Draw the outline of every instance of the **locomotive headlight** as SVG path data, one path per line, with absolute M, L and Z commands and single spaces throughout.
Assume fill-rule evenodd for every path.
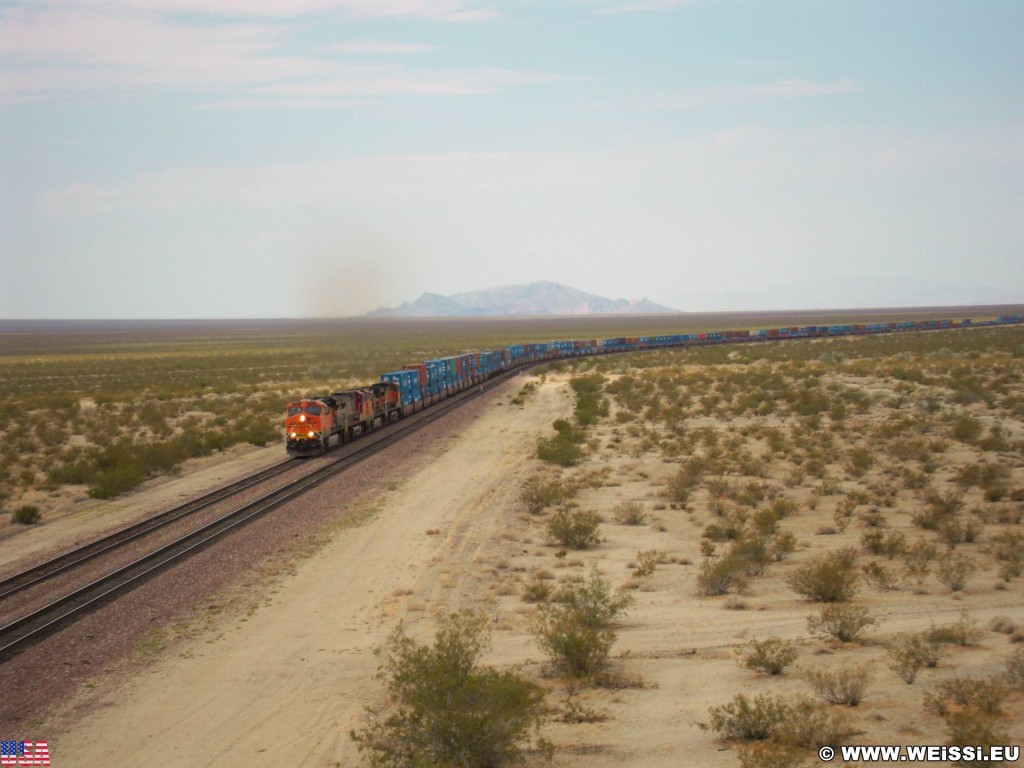
M 290 433 L 290 437 L 293 438 L 293 439 L 297 437 L 297 433 L 293 431 L 293 432 Z
M 308 432 L 308 436 L 309 438 L 313 438 L 315 433 L 311 430 Z
M 303 415 L 300 416 L 300 422 L 304 422 L 306 421 L 306 417 L 304 413 Z

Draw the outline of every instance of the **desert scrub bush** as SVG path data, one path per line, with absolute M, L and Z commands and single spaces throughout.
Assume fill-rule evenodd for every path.
M 954 592 L 962 591 L 970 577 L 976 572 L 978 567 L 976 561 L 968 557 L 955 552 L 940 560 L 937 569 L 937 576 L 940 581 Z
M 949 549 L 954 549 L 959 543 L 971 543 L 975 541 L 982 531 L 983 526 L 977 519 L 971 519 L 951 518 L 943 521 L 938 525 L 937 532 L 941 540 L 946 544 Z
M 710 722 L 703 726 L 716 732 L 725 741 L 764 741 L 781 731 L 784 724 L 790 719 L 792 712 L 791 705 L 781 697 L 761 694 L 750 700 L 743 694 L 737 694 L 731 702 L 709 708 Z
M 866 666 L 846 667 L 840 666 L 836 671 L 822 668 L 803 671 L 803 677 L 817 694 L 831 704 L 841 704 L 853 707 L 858 705 L 863 700 L 871 675 Z
M 597 545 L 601 540 L 598 532 L 600 517 L 596 512 L 581 510 L 557 510 L 547 524 L 547 531 L 552 538 L 564 546 L 576 550 L 585 550 Z
M 556 434 L 551 437 L 540 437 L 537 442 L 537 456 L 540 460 L 562 466 L 572 466 L 578 463 L 584 454 L 581 445 L 585 439 L 585 433 L 562 418 L 552 423 Z
M 796 536 L 791 532 L 785 531 L 774 534 L 768 541 L 768 554 L 771 559 L 777 561 L 781 561 L 796 550 L 797 544 Z
M 604 671 L 608 664 L 610 652 L 615 639 L 613 624 L 632 602 L 628 595 L 613 592 L 607 581 L 594 568 L 588 581 L 568 585 L 560 591 L 555 600 L 542 606 L 533 628 L 534 635 L 549 658 L 552 667 L 556 672 L 574 678 L 592 677 Z
M 968 612 L 965 610 L 961 612 L 960 617 L 955 623 L 943 626 L 933 626 L 928 630 L 927 635 L 931 640 L 944 645 L 955 645 L 963 647 L 974 645 L 980 640 L 982 633 L 976 626 L 977 622 L 969 617 Z
M 1024 647 L 1018 647 L 1014 654 L 1006 661 L 1006 670 L 1004 674 L 1004 678 L 1007 684 L 1020 692 L 1024 692 Z
M 1024 535 L 1014 531 L 1005 531 L 993 538 L 991 553 L 998 564 L 1000 578 L 1007 582 L 1021 575 L 1024 570 Z
M 849 600 L 856 594 L 858 575 L 855 569 L 856 553 L 852 548 L 845 548 L 819 556 L 797 569 L 787 578 L 787 582 L 794 591 L 816 602 L 844 602 Z
M 977 419 L 965 414 L 960 414 L 953 419 L 950 430 L 950 435 L 955 439 L 963 442 L 972 443 L 977 442 L 983 431 L 983 424 Z
M 847 473 L 855 477 L 863 477 L 867 472 L 875 463 L 875 458 L 872 452 L 868 448 L 862 447 L 857 447 L 850 451 L 847 463 L 845 467 Z
M 871 528 L 861 535 L 861 545 L 870 553 L 883 556 L 892 559 L 903 553 L 906 548 L 906 537 L 899 531 L 887 531 Z
M 941 644 L 929 636 L 927 632 L 907 634 L 900 634 L 896 636 L 894 644 L 889 648 L 889 668 L 908 684 L 912 684 L 920 670 L 925 667 L 932 668 L 937 666 L 945 651 Z
M 1011 473 L 1010 467 L 1000 463 L 991 464 L 983 460 L 975 464 L 965 466 L 958 470 L 955 481 L 964 489 L 976 486 L 986 489 L 990 487 L 1005 487 L 1005 483 L 1009 480 Z
M 852 727 L 846 712 L 837 711 L 830 706 L 822 706 L 807 697 L 800 697 L 790 703 L 789 716 L 777 732 L 775 738 L 782 743 L 806 749 L 816 749 L 823 745 L 838 746 L 848 744 L 851 738 L 859 732 Z
M 547 507 L 556 505 L 572 499 L 576 493 L 576 487 L 559 479 L 547 480 L 541 477 L 531 477 L 525 482 L 518 498 L 526 507 L 531 514 L 537 514 Z
M 912 523 L 925 530 L 937 530 L 942 523 L 956 516 L 964 508 L 964 499 L 963 494 L 951 489 L 943 493 L 933 490 L 925 494 L 925 508 L 916 510 L 912 515 Z
M 877 621 L 871 615 L 868 609 L 862 606 L 857 606 L 837 603 L 823 606 L 820 611 L 818 616 L 809 616 L 807 620 L 808 629 L 811 634 L 826 639 L 833 639 L 844 643 L 856 640 L 863 630 L 870 626 L 877 625 Z
M 698 456 L 692 456 L 670 479 L 666 488 L 665 495 L 668 500 L 679 503 L 684 503 L 688 501 L 692 492 L 698 484 L 706 468 L 705 460 Z
M 741 666 L 747 669 L 764 672 L 772 676 L 779 675 L 796 660 L 798 653 L 795 643 L 775 637 L 759 641 L 753 640 L 739 651 L 741 658 Z
M 697 576 L 697 591 L 699 596 L 717 596 L 727 594 L 732 588 L 738 592 L 742 590 L 746 584 L 747 580 L 743 564 L 727 557 L 704 560 Z
M 705 526 L 702 532 L 702 537 L 716 542 L 732 541 L 743 535 L 746 522 L 745 513 L 741 510 L 730 509 L 721 502 L 714 501 L 711 508 L 718 514 L 719 520 Z
M 658 550 L 644 550 L 637 552 L 637 563 L 632 574 L 636 577 L 645 577 L 653 574 L 658 564 L 663 564 L 668 562 L 666 553 Z
M 33 505 L 22 505 L 11 511 L 11 522 L 23 525 L 31 525 L 39 522 L 41 516 L 39 508 Z
M 1002 714 L 1002 709 L 1007 693 L 1005 684 L 997 678 L 968 678 L 957 676 L 939 683 L 925 695 L 924 702 L 927 709 L 942 717 L 947 717 L 958 709 L 973 710 L 988 716 L 998 716 Z
M 851 727 L 850 720 L 845 712 L 826 705 L 821 705 L 805 697 L 785 702 L 787 710 L 779 725 L 768 740 L 743 742 L 738 747 L 741 768 L 792 768 L 803 764 L 809 757 L 805 750 L 815 750 L 822 745 L 838 746 L 848 744 L 852 736 L 860 732 Z
M 939 550 L 935 544 L 924 539 L 919 539 L 912 544 L 908 545 L 902 556 L 907 577 L 913 579 L 918 585 L 922 584 L 931 570 L 932 565 L 938 556 Z
M 899 585 L 899 579 L 895 570 L 876 561 L 872 561 L 862 567 L 862 572 L 866 580 L 878 589 L 885 591 L 891 591 L 897 589 Z
M 378 676 L 384 681 L 389 701 L 384 711 L 374 712 L 366 728 L 350 734 L 371 765 L 383 768 L 414 768 L 425 765 L 448 766 L 496 766 L 519 762 L 531 737 L 536 735 L 545 715 L 542 691 L 535 685 L 508 671 L 503 672 L 479 666 L 479 660 L 489 644 L 488 618 L 464 612 L 450 615 L 440 623 L 432 646 L 422 646 L 409 639 L 400 628 L 392 634 L 382 652 L 384 659 Z
M 766 508 L 757 511 L 752 515 L 750 521 L 756 531 L 761 534 L 767 536 L 771 535 L 777 532 L 780 518 L 774 510 L 770 508 Z
M 1011 737 L 1001 729 L 995 718 L 972 709 L 965 709 L 952 712 L 943 718 L 946 724 L 948 736 L 946 745 L 975 750 L 982 749 L 988 751 L 992 746 L 1013 744 Z M 976 761 L 969 758 L 965 750 L 960 760 L 952 760 L 951 765 L 956 766 L 977 765 Z M 999 766 L 1008 764 L 1004 762 L 991 762 L 987 765 Z
M 740 744 L 736 750 L 740 768 L 797 768 L 806 764 L 808 760 L 808 755 L 797 747 L 776 741 L 756 741 Z
M 763 574 L 772 558 L 768 539 L 763 536 L 752 533 L 747 533 L 733 541 L 725 557 L 739 565 L 747 576 L 759 576 Z
M 569 382 L 576 395 L 575 415 L 577 423 L 581 426 L 586 427 L 595 424 L 600 418 L 608 415 L 608 403 L 602 395 L 605 378 L 600 372 L 585 376 L 576 376 Z
M 546 602 L 552 597 L 555 591 L 554 587 L 551 582 L 552 578 L 551 574 L 546 571 L 538 571 L 532 575 L 530 579 L 525 585 L 523 591 L 522 598 L 524 602 L 531 603 Z
M 613 518 L 617 524 L 635 526 L 645 524 L 647 517 L 644 507 L 640 502 L 634 501 L 628 501 L 618 504 L 613 511 Z

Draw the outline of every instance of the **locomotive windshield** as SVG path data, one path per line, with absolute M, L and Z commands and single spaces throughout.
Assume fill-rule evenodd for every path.
M 309 405 L 305 406 L 297 405 L 292 405 L 287 407 L 287 415 L 290 416 L 298 415 L 303 413 L 307 413 L 313 415 L 321 415 L 322 411 L 321 406 L 317 405 Z

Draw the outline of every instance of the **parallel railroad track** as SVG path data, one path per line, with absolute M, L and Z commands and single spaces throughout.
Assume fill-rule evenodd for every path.
M 15 598 L 25 605 L 18 608 L 17 616 L 0 627 L 0 661 L 8 658 L 124 592 L 256 518 L 297 497 L 381 451 L 519 372 L 514 369 L 448 398 L 437 405 L 410 416 L 351 445 L 338 458 L 207 521 L 168 541 L 165 530 L 259 485 L 267 483 L 287 471 L 303 464 L 288 460 L 191 501 L 103 537 L 0 581 L 0 616 L 12 611 L 3 609 Z

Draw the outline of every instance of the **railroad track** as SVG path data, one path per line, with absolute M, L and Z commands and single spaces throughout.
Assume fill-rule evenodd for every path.
M 448 398 L 441 403 L 373 433 L 354 444 L 346 444 L 343 455 L 261 495 L 165 541 L 157 533 L 256 487 L 302 464 L 288 460 L 191 501 L 103 537 L 0 581 L 0 610 L 16 596 L 27 597 L 17 616 L 0 627 L 0 662 L 8 658 L 174 564 L 281 505 L 295 499 L 326 481 L 389 447 L 520 371 L 514 369 Z M 129 545 L 143 549 L 124 564 Z M 51 588 L 55 581 L 65 582 L 57 597 Z M 104 558 L 115 561 L 120 554 L 122 563 L 103 565 Z

